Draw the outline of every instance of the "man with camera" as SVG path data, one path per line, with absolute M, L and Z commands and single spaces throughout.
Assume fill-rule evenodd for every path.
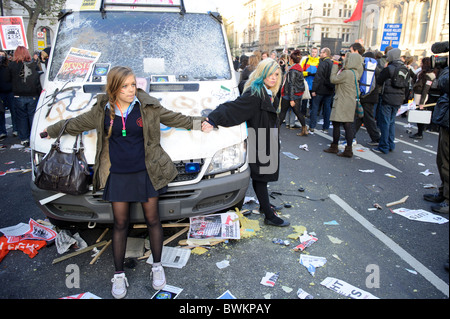
M 438 79 L 438 85 L 441 95 L 436 103 L 432 118 L 432 122 L 439 125 L 439 141 L 436 161 L 441 181 L 438 193 L 432 194 L 425 194 L 423 199 L 437 204 L 431 206 L 432 211 L 443 214 L 449 214 L 449 96 L 449 67 L 448 56 L 432 56 L 432 68 L 436 68 L 441 69 Z M 431 48 L 432 52 L 436 54 L 449 52 L 449 41 L 437 42 Z

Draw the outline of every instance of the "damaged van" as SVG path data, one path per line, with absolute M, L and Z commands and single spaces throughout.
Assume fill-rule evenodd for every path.
M 160 101 L 165 108 L 191 116 L 206 116 L 218 105 L 238 97 L 237 83 L 224 28 L 220 15 L 214 12 L 210 1 L 185 0 L 70 0 L 60 15 L 58 30 L 53 44 L 43 85 L 43 89 L 35 114 L 30 141 L 33 171 L 49 150 L 54 140 L 40 137 L 39 133 L 52 124 L 63 119 L 72 118 L 89 110 L 95 104 L 98 93 L 104 93 L 108 70 L 115 66 L 128 66 L 136 73 L 138 86 Z M 167 193 L 160 196 L 159 207 L 161 220 L 174 220 L 229 209 L 241 205 L 248 187 L 250 175 L 247 152 L 247 128 L 245 123 L 238 126 L 216 130 L 208 134 L 160 125 L 162 146 L 177 167 L 178 175 L 169 185 Z M 80 196 L 75 196 L 38 189 L 32 179 L 31 186 L 35 201 L 50 219 L 72 222 L 113 223 L 111 204 L 102 200 L 102 191 L 93 192 L 91 187 L 89 192 Z M 92 173 L 96 151 L 97 131 L 83 132 L 83 139 L 85 155 Z M 144 222 L 141 205 L 131 204 L 130 219 L 133 223 Z M 62 151 L 71 152 L 75 140 L 74 136 L 62 135 L 61 144 Z

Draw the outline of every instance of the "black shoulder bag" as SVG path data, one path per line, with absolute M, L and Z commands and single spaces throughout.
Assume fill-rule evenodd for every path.
M 69 120 L 66 120 L 56 140 L 52 145 L 50 150 L 38 165 L 35 174 L 35 183 L 38 188 L 74 195 L 80 195 L 85 193 L 89 190 L 90 180 L 90 174 L 87 162 L 84 155 L 84 148 L 81 134 L 77 136 L 74 144 L 72 153 L 65 153 L 60 150 L 60 139 Z M 78 138 L 80 138 L 80 144 L 78 148 Z

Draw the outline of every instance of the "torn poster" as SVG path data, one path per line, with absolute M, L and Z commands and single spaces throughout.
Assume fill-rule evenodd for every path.
M 302 254 L 300 257 L 300 264 L 301 264 L 306 267 L 312 276 L 316 276 L 315 275 L 316 268 L 324 266 L 327 261 L 328 260 L 324 257 L 320 257 Z
M 320 284 L 334 291 L 339 294 L 355 299 L 379 299 L 379 298 L 367 292 L 347 283 L 344 281 L 331 277 L 326 277 Z
M 260 283 L 263 285 L 271 287 L 275 287 L 274 286 L 278 278 L 280 273 L 279 272 L 275 273 L 270 272 L 266 272 L 266 275 L 262 278 Z
M 206 238 L 229 239 L 240 239 L 240 227 L 239 218 L 237 214 L 233 212 L 227 212 L 227 213 L 207 215 L 203 216 L 191 217 L 190 220 L 190 227 L 188 235 L 188 239 L 202 239 Z
M 40 240 L 51 241 L 56 238 L 57 234 L 55 231 L 38 223 L 30 218 L 29 222 L 29 226 L 27 231 L 20 235 L 12 236 L 5 236 L 8 243 L 16 243 L 23 240 Z
M 413 210 L 408 209 L 404 208 L 400 208 L 398 209 L 392 210 L 392 212 L 398 214 L 411 220 L 415 220 L 419 221 L 426 222 L 441 224 L 447 223 L 448 221 L 447 219 L 438 215 L 433 214 L 427 211 L 421 209 Z

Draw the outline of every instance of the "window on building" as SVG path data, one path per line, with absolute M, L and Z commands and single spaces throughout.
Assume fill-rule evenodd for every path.
M 329 36 L 329 27 L 322 27 L 321 30 L 321 37 L 324 38 L 328 38 Z
M 330 15 L 331 17 L 331 3 L 324 3 L 323 6 L 323 16 L 329 17 Z
M 393 23 L 401 23 L 402 9 L 399 7 L 398 6 L 395 10 L 394 19 Z
M 428 29 L 429 21 L 429 15 L 430 5 L 429 1 L 423 3 L 422 10 L 420 14 L 419 27 L 419 43 L 425 43 L 427 38 Z
M 344 17 L 351 17 L 352 13 L 352 10 L 350 5 L 346 4 L 344 4 L 344 8 L 343 13 Z
M 342 42 L 344 42 L 345 43 L 350 41 L 350 28 L 343 28 L 342 31 Z

